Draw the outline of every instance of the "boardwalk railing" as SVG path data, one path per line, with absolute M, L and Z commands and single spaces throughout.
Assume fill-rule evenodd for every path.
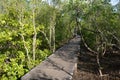
M 29 72 L 22 77 L 21 80 L 72 80 L 74 72 L 75 72 L 76 69 L 77 71 L 77 53 L 79 52 L 80 48 L 80 38 L 81 37 L 77 36 L 71 40 L 65 45 L 59 49 L 53 54 L 51 55 L 45 60 L 40 64 L 34 68 Z

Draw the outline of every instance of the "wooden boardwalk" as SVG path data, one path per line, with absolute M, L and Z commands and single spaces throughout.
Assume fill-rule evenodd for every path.
M 79 53 L 80 47 L 80 36 L 76 36 L 76 37 L 72 39 L 66 44 L 55 52 L 55 53 L 51 55 L 45 60 L 40 64 L 34 68 L 29 72 L 22 77 L 21 80 L 72 80 L 73 75 L 75 71 L 77 68 L 77 54 Z

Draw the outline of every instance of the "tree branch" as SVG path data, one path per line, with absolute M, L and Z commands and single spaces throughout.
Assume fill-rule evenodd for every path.
M 24 47 L 25 48 L 28 60 L 30 62 L 29 52 L 27 47 L 25 43 L 26 43 L 23 35 L 21 34 L 19 34 L 21 37 L 23 41 Z

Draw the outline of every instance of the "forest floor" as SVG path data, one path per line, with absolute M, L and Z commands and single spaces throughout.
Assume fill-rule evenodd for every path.
M 92 55 L 94 54 L 88 51 L 84 48 L 84 50 L 82 47 L 79 58 L 78 59 L 78 69 L 76 73 L 75 71 L 74 79 L 72 80 L 120 80 L 120 52 L 116 53 L 106 53 L 106 55 L 102 58 L 100 62 L 102 67 L 102 71 L 104 76 L 100 77 L 99 75 L 98 68 L 96 61 L 96 59 L 95 55 Z

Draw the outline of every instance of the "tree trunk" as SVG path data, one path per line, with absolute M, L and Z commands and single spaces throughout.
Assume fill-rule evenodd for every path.
M 99 35 L 97 35 L 96 38 L 97 47 L 97 51 L 96 60 L 98 65 L 98 69 L 100 76 L 103 76 L 100 63 L 100 44 L 99 39 Z
M 25 38 L 22 32 L 21 34 L 18 34 L 21 36 L 24 46 L 26 53 L 28 61 L 30 62 L 30 59 L 29 52 L 28 48 L 26 44 Z M 23 21 L 24 23 L 23 18 L 23 6 L 21 6 L 20 13 L 21 11 L 19 18 L 19 23 L 22 28 L 23 31 Z
M 37 35 L 35 23 L 35 8 L 33 8 L 33 27 L 34 31 L 33 40 L 33 51 L 32 49 L 33 53 L 33 60 L 35 60 L 36 48 L 36 39 Z
M 53 52 L 55 52 L 55 26 L 53 26 Z
M 96 57 L 97 62 L 98 66 L 98 69 L 100 76 L 103 76 L 100 63 L 99 56 L 99 52 L 98 55 Z
M 50 45 L 50 50 L 53 52 L 55 52 L 55 21 L 56 15 L 54 11 L 52 18 L 51 16 L 50 21 L 50 33 L 49 37 Z
M 23 41 L 24 47 L 26 51 L 28 61 L 30 62 L 29 51 L 25 43 L 26 43 L 23 35 L 21 33 L 20 36 L 21 36 Z
M 49 31 L 50 29 L 49 34 L 49 44 L 50 42 L 49 46 L 51 52 L 52 51 L 51 42 L 52 37 L 51 39 L 52 35 L 52 26 L 50 24 L 50 28 Z

